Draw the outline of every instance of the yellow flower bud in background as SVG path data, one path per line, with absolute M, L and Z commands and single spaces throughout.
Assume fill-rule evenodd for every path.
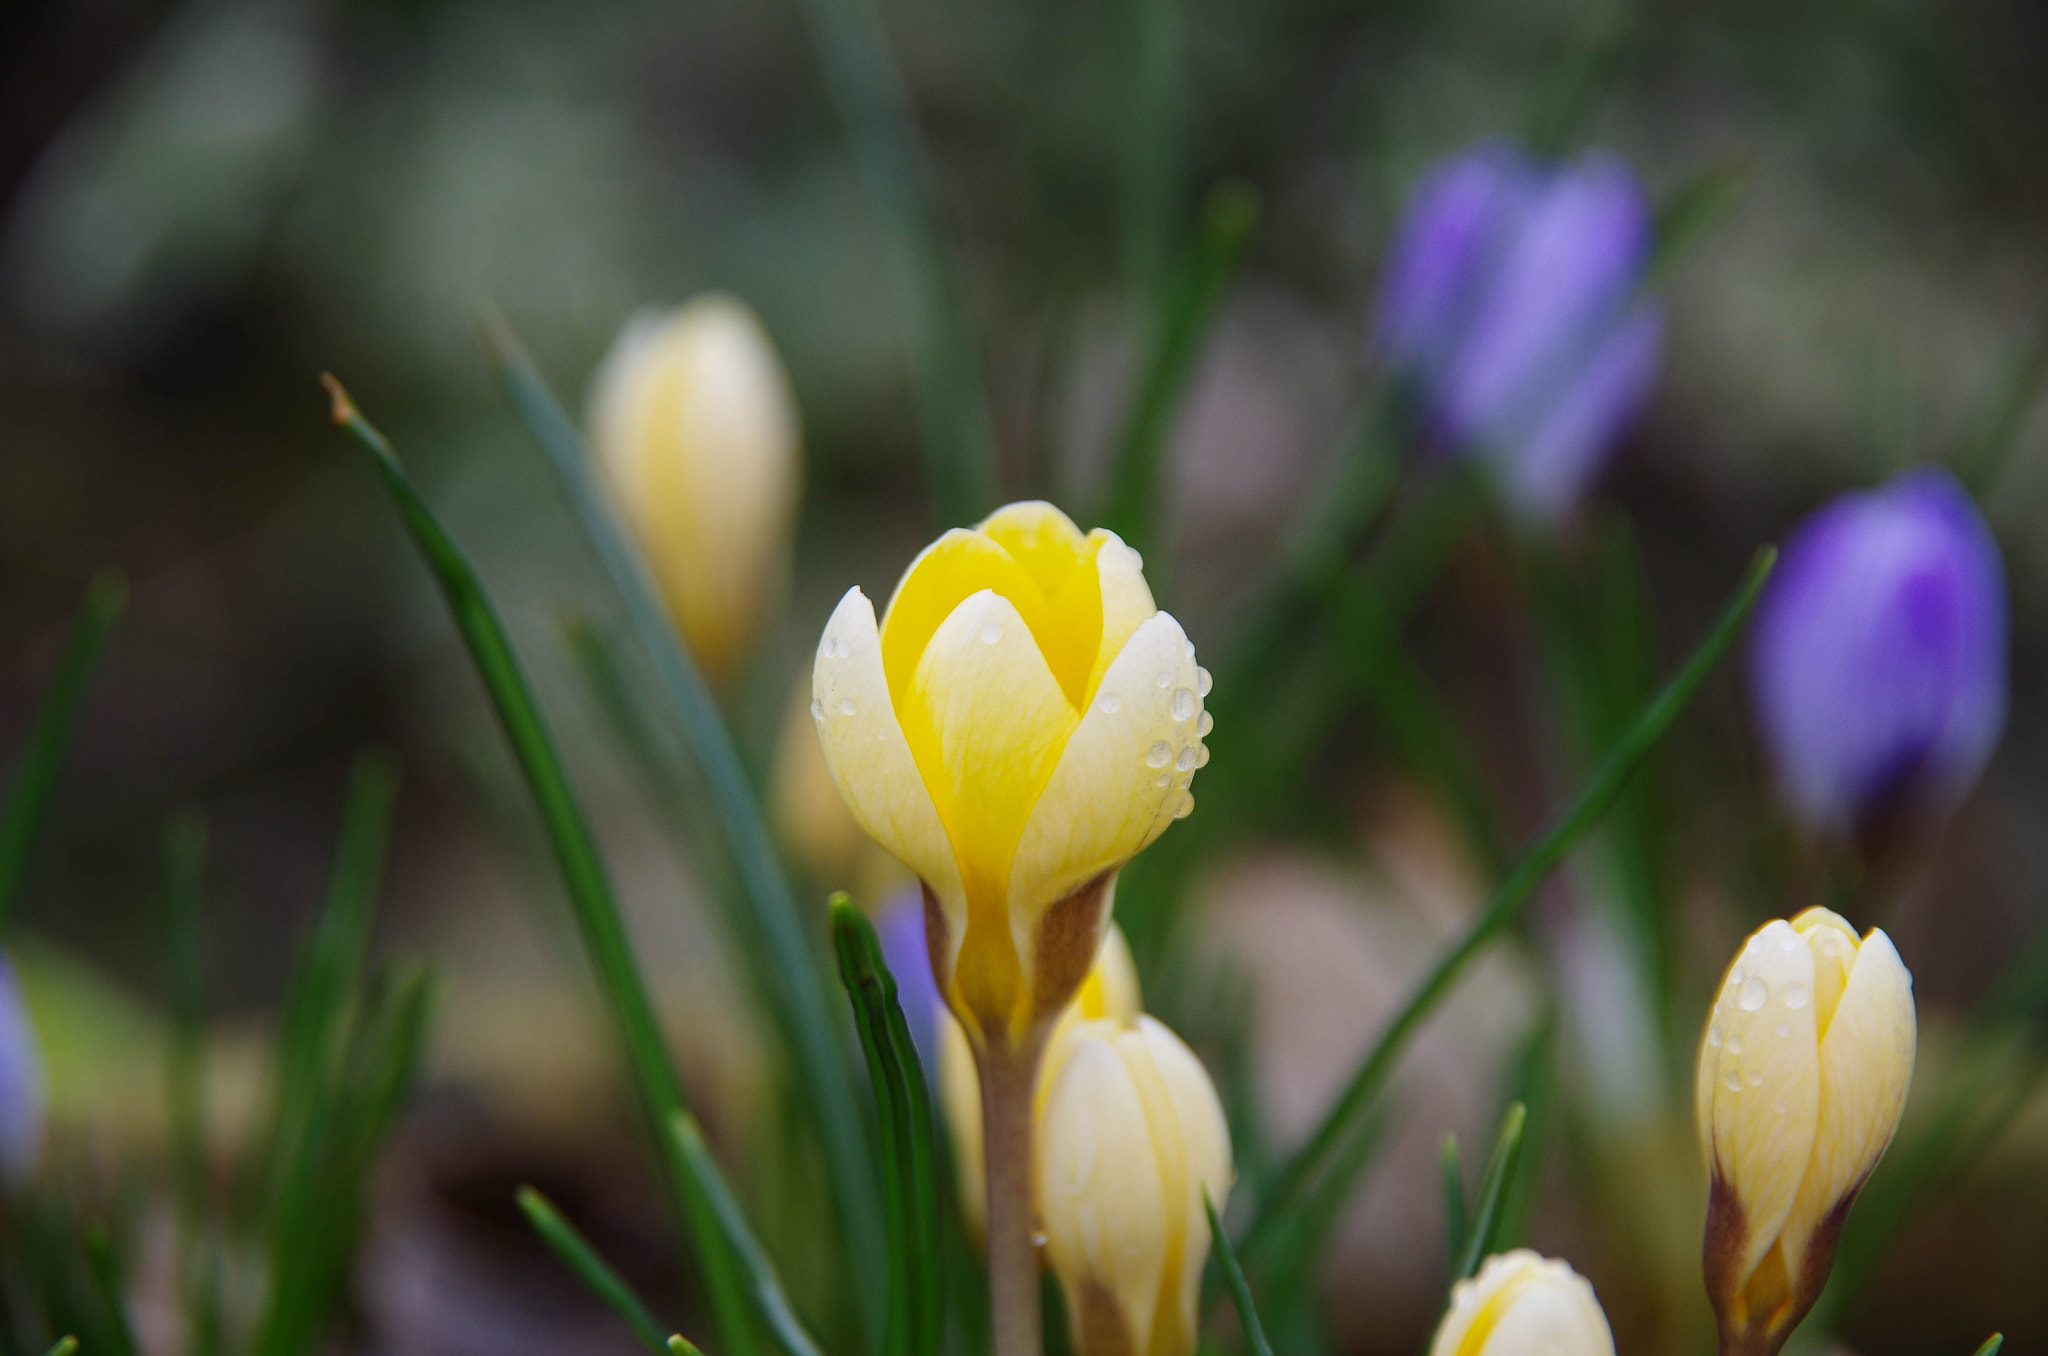
M 992 1041 L 1019 1051 L 1032 1047 L 1070 1000 L 1096 955 L 1116 870 L 1193 805 L 1188 785 L 1205 756 L 1204 674 L 1179 623 L 1155 607 L 1136 553 L 1101 528 L 1085 536 L 1050 504 L 1020 502 L 1001 509 L 973 530 L 950 530 L 916 559 L 899 584 L 880 628 L 862 591 L 850 589 L 826 625 L 815 665 L 813 714 L 834 780 L 864 829 L 919 876 L 929 898 L 928 932 L 939 988 L 977 1046 Z
M 1190 1050 L 1166 1027 L 1146 1015 L 1132 1022 L 1084 1021 L 1073 1028 L 1043 1093 L 1038 1136 L 1039 1205 L 1048 1258 L 1064 1289 L 1078 1356 L 1189 1356 L 1196 1347 L 1198 1292 L 1210 1241 L 1203 1201 L 1204 1191 L 1221 1210 L 1233 1177 L 1228 1127 L 1210 1078 Z
M 710 293 L 669 312 L 644 311 L 631 318 L 594 378 L 589 415 L 590 438 L 610 489 L 691 652 L 713 681 L 729 680 L 783 592 L 801 475 L 798 419 L 790 383 L 770 338 L 752 311 L 733 297 Z
M 1916 1023 L 1910 976 L 1886 935 L 1876 928 L 1860 940 L 1842 917 L 1815 907 L 1789 921 L 1772 921 L 1749 938 L 1729 969 L 1710 1016 L 1698 1061 L 1696 1112 L 1711 1179 L 1703 1266 L 1725 1353 L 1776 1353 L 1825 1284 L 1848 1208 L 1891 1141 L 1902 1112 L 1915 1058 Z
M 972 1049 L 959 1021 L 941 1013 L 939 1091 L 951 1132 L 960 1187 L 962 1211 L 971 1232 L 979 1239 L 985 1228 L 985 1152 L 979 1080 Z M 1141 990 L 1132 954 L 1120 928 L 1110 922 L 1094 964 L 1075 997 L 1056 1024 L 1039 1068 L 1034 1097 L 1034 1115 L 1042 1111 L 1049 1082 L 1077 1025 L 1095 1020 L 1135 1021 L 1142 1009 Z
M 1451 1303 L 1431 1343 L 1430 1356 L 1615 1356 L 1612 1332 L 1590 1284 L 1563 1261 L 1543 1257 L 1525 1248 L 1487 1258 L 1476 1275 L 1453 1286 Z

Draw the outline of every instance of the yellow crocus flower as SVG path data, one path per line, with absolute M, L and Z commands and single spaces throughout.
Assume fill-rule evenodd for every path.
M 973 530 L 950 530 L 921 554 L 902 578 L 879 628 L 866 595 L 849 589 L 826 625 L 814 668 L 814 716 L 832 776 L 862 827 L 917 875 L 931 900 L 929 936 L 938 987 L 976 1045 L 1032 1052 L 1079 986 L 1097 952 L 1117 869 L 1193 805 L 1188 785 L 1205 754 L 1204 674 L 1179 623 L 1155 607 L 1138 555 L 1105 529 L 1083 534 L 1057 508 L 1032 501 L 1003 507 Z
M 1849 1207 L 1888 1146 L 1900 1120 L 1915 1058 L 1917 1029 L 1910 976 L 1886 934 L 1876 928 L 1860 940 L 1848 922 L 1825 908 L 1810 908 L 1790 921 L 1772 921 L 1749 938 L 1724 978 L 1702 1042 L 1696 1082 L 1698 1127 L 1711 1174 L 1704 1258 L 1707 1287 L 1720 1327 L 1724 1354 L 1774 1354 L 1821 1293 Z
M 1615 1356 L 1612 1332 L 1590 1284 L 1563 1261 L 1544 1258 L 1531 1250 L 1519 1249 L 1489 1257 L 1474 1277 L 1458 1282 L 1430 1347 L 1430 1356 Z

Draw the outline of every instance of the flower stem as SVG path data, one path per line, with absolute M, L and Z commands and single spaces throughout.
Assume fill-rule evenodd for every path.
M 983 1109 L 987 1198 L 987 1256 L 995 1356 L 1041 1356 L 1040 1290 L 1034 1191 L 1035 1155 L 1032 1118 L 1032 1094 L 1044 1040 L 1034 1037 L 1018 1047 L 992 1039 L 980 1053 L 979 1062 Z

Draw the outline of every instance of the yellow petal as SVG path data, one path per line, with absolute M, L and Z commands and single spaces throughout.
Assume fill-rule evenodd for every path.
M 1107 869 L 1121 864 L 1160 834 L 1183 802 L 1200 756 L 1198 732 L 1202 706 L 1192 648 L 1176 620 L 1158 612 L 1141 624 L 1106 673 L 1088 712 L 1071 733 L 1018 841 L 1007 884 L 1014 910 L 1054 902 Z M 1019 917 L 1015 923 L 1024 939 L 1035 918 Z
M 1746 1234 L 1735 1274 L 1746 1277 L 1775 1241 L 1794 1205 L 1814 1143 L 1819 1109 L 1818 1046 L 1813 1008 L 1814 956 L 1804 940 L 1787 922 L 1777 919 L 1755 933 L 1735 959 L 1714 1006 L 1703 1056 L 1702 1088 L 1711 1088 L 1710 1134 L 1715 1167 L 1743 1205 Z
M 884 677 L 880 644 L 871 603 L 856 587 L 845 594 L 826 626 L 813 668 L 813 715 L 828 768 L 846 804 L 866 832 L 932 889 L 949 921 L 948 934 L 955 956 L 966 927 L 965 893 L 954 850 L 901 727 Z
M 1234 1177 L 1228 1126 L 1214 1086 L 1199 1060 L 1173 1032 L 1152 1018 L 1140 1016 L 1134 1025 L 1170 1104 L 1182 1165 L 1181 1231 L 1177 1277 L 1171 1276 L 1155 1325 L 1172 1330 L 1171 1340 L 1163 1343 L 1155 1332 L 1154 1351 L 1166 1346 L 1192 1351 L 1195 1343 L 1200 1282 L 1210 1243 L 1203 1195 L 1205 1191 L 1221 1213 Z
M 1855 961 L 1859 943 L 1854 929 L 1839 914 L 1815 905 L 1791 919 L 1791 926 L 1804 937 L 1815 956 L 1814 1005 L 1818 1035 L 1825 1036 Z
M 1475 1349 L 1489 1356 L 1614 1356 L 1612 1332 L 1589 1284 L 1563 1262 L 1551 1260 L 1520 1263 L 1517 1290 L 1494 1322 L 1482 1346 Z
M 1075 1000 L 1075 1007 L 1083 1020 L 1110 1018 L 1126 1022 L 1136 1020 L 1142 1008 L 1141 989 L 1129 943 L 1113 920 L 1106 929 L 1096 959 Z
M 1867 1177 L 1889 1145 L 1902 1113 L 1915 1059 L 1917 1027 L 1909 975 L 1884 931 L 1874 929 L 1859 947 L 1848 982 L 1820 1048 L 1819 1073 L 1821 1090 L 1818 1127 L 1805 1183 L 1784 1231 L 1785 1255 L 1794 1264 L 1804 1257 L 1808 1241 L 1824 1217 Z
M 1091 672 L 1087 695 L 1092 698 L 1110 664 L 1115 660 L 1141 624 L 1159 611 L 1143 575 L 1141 556 L 1111 531 L 1099 528 L 1091 532 L 1087 540 L 1095 554 L 1101 595 L 1101 637 Z

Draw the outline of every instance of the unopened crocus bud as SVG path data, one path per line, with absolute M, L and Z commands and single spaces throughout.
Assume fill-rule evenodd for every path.
M 1707 1289 L 1716 1312 L 1724 1356 L 1772 1356 L 1818 1297 L 1831 1267 L 1839 1233 L 1853 1200 L 1885 1151 L 1900 1120 L 1914 1062 L 1917 1031 L 1910 976 L 1885 933 L 1874 929 L 1860 940 L 1842 917 L 1815 907 L 1788 921 L 1773 921 L 1752 936 L 1735 958 L 1716 999 L 1700 1049 L 1695 1109 L 1711 1178 L 1703 1260 Z
M 1453 1286 L 1451 1303 L 1433 1338 L 1429 1356 L 1615 1356 L 1612 1332 L 1590 1284 L 1563 1261 L 1543 1257 L 1525 1248 L 1488 1257 L 1475 1276 Z
M 1815 831 L 1841 836 L 1883 825 L 1893 813 L 1935 813 L 1951 807 L 1975 783 L 2003 728 L 2007 703 L 2008 590 L 1997 544 L 1968 494 L 1946 471 L 1923 467 L 1903 474 L 1877 490 L 1841 495 L 1807 519 L 1792 535 L 1756 614 L 1749 657 L 1749 684 L 1767 750 L 1788 806 Z
M 798 417 L 787 375 L 766 331 L 750 309 L 732 297 L 711 293 L 669 312 L 644 311 L 631 319 L 594 377 L 589 418 L 591 442 L 617 502 L 694 657 L 714 681 L 731 677 L 764 620 L 780 601 L 801 479 Z
M 973 1051 L 960 1023 L 941 1010 L 937 1022 L 940 1048 L 939 1095 L 951 1130 L 963 1211 L 970 1229 L 977 1237 L 983 1232 L 985 1208 L 985 1151 L 979 1082 Z M 1132 954 L 1121 929 L 1111 922 L 1092 967 L 1076 995 L 1054 1027 L 1038 1071 L 1034 1097 L 1034 1114 L 1042 1111 L 1048 1086 L 1075 1031 L 1088 1021 L 1135 1022 L 1142 1009 L 1141 990 Z
M 1573 509 L 1654 384 L 1662 353 L 1663 308 L 1642 290 L 1654 243 L 1652 214 L 1636 176 L 1618 155 L 1591 151 L 1562 164 L 1543 164 L 1507 143 L 1483 144 L 1439 166 L 1417 190 L 1397 230 L 1384 272 L 1375 327 L 1377 349 L 1419 400 L 1432 439 L 1490 465 L 1507 505 L 1528 518 L 1554 521 Z
M 0 958 L 0 1178 L 16 1178 L 32 1170 L 39 1155 L 43 1129 L 44 1097 L 42 1066 L 34 1030 L 19 993 L 12 967 Z
M 813 716 L 837 787 L 865 830 L 918 876 L 930 898 L 931 956 L 941 991 L 977 1046 L 1033 1052 L 1080 986 L 1098 951 L 1117 869 L 1193 805 L 1188 785 L 1205 754 L 1207 680 L 1179 623 L 1155 606 L 1136 553 L 1106 529 L 1084 534 L 1048 503 L 1019 503 L 1001 509 L 972 530 L 950 530 L 911 563 L 879 628 L 867 596 L 849 589 L 825 627 L 814 669 Z
M 1039 1117 L 1038 1170 L 1040 1211 L 1048 1258 L 1064 1290 L 1078 1356 L 1188 1356 L 1196 1349 L 1198 1292 L 1210 1242 L 1203 1193 L 1221 1209 L 1233 1177 L 1229 1132 L 1214 1087 L 1198 1060 L 1172 1032 L 1149 1016 L 1131 1022 L 1089 1021 L 1076 1026 L 1047 1087 Z

